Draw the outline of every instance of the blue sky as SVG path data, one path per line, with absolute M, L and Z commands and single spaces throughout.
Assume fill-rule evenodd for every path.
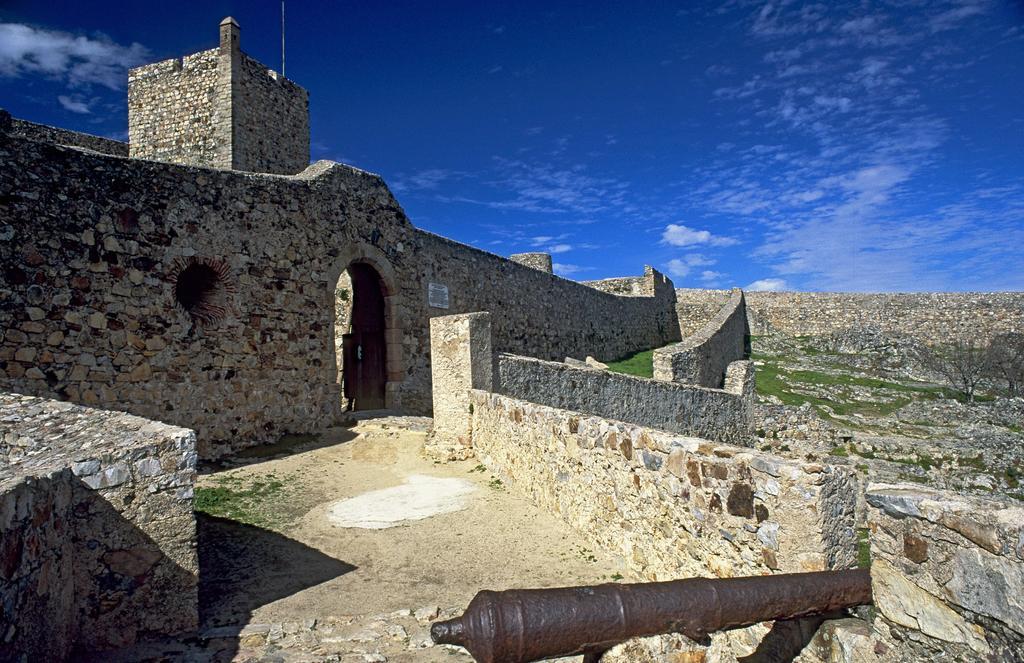
M 557 271 L 572 278 L 589 279 L 639 273 L 645 262 L 669 273 L 679 287 L 873 291 L 1024 290 L 1024 3 L 996 0 L 823 3 L 775 2 L 676 3 L 302 2 L 289 0 L 287 75 L 311 91 L 312 158 L 335 159 L 383 174 L 415 225 L 500 254 L 537 250 L 553 252 Z M 7 2 L 0 6 L 0 104 L 18 117 L 102 135 L 126 137 L 125 67 L 214 47 L 219 19 L 230 14 L 242 25 L 242 48 L 275 69 L 279 67 L 279 2 L 97 2 Z

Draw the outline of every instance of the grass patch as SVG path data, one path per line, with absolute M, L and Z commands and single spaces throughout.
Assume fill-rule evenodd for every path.
M 230 475 L 223 475 L 213 479 L 215 486 L 197 486 L 195 490 L 195 511 L 212 516 L 225 518 L 249 525 L 266 528 L 272 528 L 282 525 L 285 521 L 284 515 L 273 507 L 283 502 L 288 488 L 286 483 L 272 474 L 261 477 L 242 478 Z
M 966 458 L 961 458 L 959 462 L 963 466 L 972 468 L 981 471 L 987 471 L 988 469 L 982 454 L 978 454 L 976 457 Z
M 843 446 L 837 446 L 830 451 L 831 455 L 839 457 L 849 457 L 849 451 Z
M 619 373 L 648 378 L 653 378 L 653 355 L 654 349 L 649 349 L 634 354 L 613 362 L 607 362 L 608 370 Z
M 870 547 L 869 538 L 869 530 L 866 528 L 857 529 L 857 560 L 858 568 L 865 569 L 869 569 L 871 565 Z

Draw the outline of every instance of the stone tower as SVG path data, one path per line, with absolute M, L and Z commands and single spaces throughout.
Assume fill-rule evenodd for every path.
M 221 21 L 219 47 L 177 59 L 170 59 L 130 70 L 128 91 L 130 156 L 189 165 L 197 165 L 254 172 L 293 174 L 300 172 L 309 164 L 309 124 L 307 91 L 240 51 L 240 27 L 232 17 Z

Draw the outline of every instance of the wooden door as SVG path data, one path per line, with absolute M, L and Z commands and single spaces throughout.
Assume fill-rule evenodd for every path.
M 373 268 L 368 265 L 357 263 L 348 267 L 352 282 L 353 302 L 351 333 L 343 336 L 343 376 L 345 397 L 351 400 L 354 409 L 359 410 L 381 409 L 385 407 L 385 392 L 386 374 L 384 300 L 379 276 Z

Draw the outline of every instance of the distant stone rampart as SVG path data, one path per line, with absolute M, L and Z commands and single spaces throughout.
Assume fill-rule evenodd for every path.
M 1024 332 L 1024 292 L 963 293 L 955 292 L 933 293 L 879 293 L 745 292 L 747 312 L 751 333 L 756 335 L 778 332 L 790 335 L 824 335 L 856 327 L 872 327 L 887 332 L 914 336 L 925 339 L 943 339 L 961 337 L 984 339 L 1006 332 Z M 677 312 L 684 334 L 728 297 L 728 291 L 681 289 L 677 291 Z
M 6 635 L 0 639 L 0 660 L 62 660 L 75 648 L 93 652 L 130 645 L 143 635 L 170 634 L 194 630 L 198 624 L 196 526 L 193 509 L 196 454 L 194 432 L 131 416 L 14 394 L 0 394 L 0 620 Z

